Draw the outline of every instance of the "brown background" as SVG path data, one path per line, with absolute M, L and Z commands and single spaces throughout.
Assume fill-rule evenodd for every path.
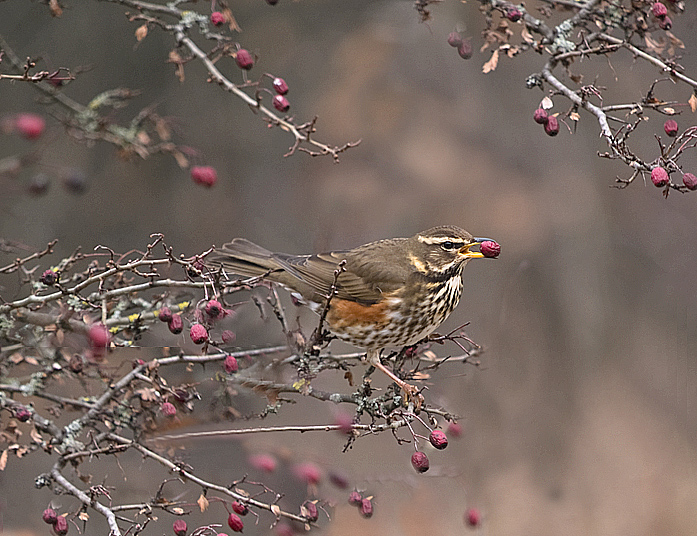
M 40 249 L 52 238 L 60 239 L 59 254 L 104 243 L 121 252 L 145 245 L 151 232 L 162 232 L 178 252 L 191 254 L 241 235 L 274 249 L 297 253 L 348 247 L 387 236 L 407 236 L 432 225 L 450 223 L 498 240 L 504 248 L 500 260 L 472 263 L 466 270 L 466 297 L 445 328 L 469 322 L 468 334 L 486 347 L 481 370 L 453 365 L 440 371 L 429 395 L 461 413 L 466 435 L 442 453 L 431 453 L 432 471 L 418 478 L 408 465 L 410 450 L 386 435 L 361 440 L 344 455 L 341 438 L 328 434 L 253 438 L 248 446 L 287 450 L 291 459 L 315 459 L 326 469 L 343 468 L 357 485 L 376 495 L 376 515 L 368 522 L 344 503 L 345 494 L 323 490 L 340 501 L 325 534 L 464 534 L 463 514 L 470 505 L 483 510 L 485 534 L 688 535 L 697 527 L 697 340 L 695 336 L 697 197 L 672 193 L 668 200 L 640 180 L 624 191 L 611 188 L 616 175 L 627 176 L 627 168 L 595 156 L 605 149 L 592 117 L 582 112 L 577 133 L 548 138 L 531 117 L 543 94 L 523 87 L 526 76 L 541 68 L 541 57 L 502 58 L 495 73 L 480 74 L 489 52 L 479 53 L 481 24 L 476 2 L 434 5 L 434 21 L 420 25 L 410 2 L 282 1 L 273 8 L 257 0 L 232 6 L 243 31 L 238 41 L 261 57 L 252 73 L 269 72 L 287 79 L 292 111 L 300 121 L 319 115 L 317 139 L 337 145 L 362 138 L 360 146 L 342 155 L 340 164 L 299 154 L 282 158 L 292 140 L 279 130 L 269 130 L 245 105 L 206 81 L 201 65 L 186 66 L 186 83 L 179 84 L 165 60 L 173 41 L 155 28 L 138 46 L 121 7 L 99 2 L 69 2 L 62 18 L 53 20 L 40 2 L 0 2 L 0 31 L 21 57 L 42 55 L 50 68 L 92 66 L 65 91 L 84 104 L 98 92 L 115 87 L 143 88 L 143 95 L 114 116 L 124 120 L 154 101 L 160 114 L 174 117 L 183 143 L 202 149 L 202 161 L 217 167 L 221 181 L 211 191 L 198 187 L 167 156 L 123 163 L 106 144 L 87 148 L 65 137 L 55 121 L 39 143 L 40 163 L 13 182 L 4 178 L 0 235 Z M 33 464 L 12 459 L 0 482 L 5 529 L 46 531 L 38 516 L 52 496 L 32 487 L 42 461 L 38 453 Z M 574 68 L 607 89 L 606 102 L 638 101 L 658 72 L 621 52 L 610 59 L 592 58 Z M 225 467 L 231 480 L 247 470 L 229 463 L 242 458 L 237 442 L 188 443 L 189 462 L 213 479 Z M 30 199 L 20 187 L 38 169 L 55 176 L 70 166 L 87 171 L 91 189 L 79 198 L 66 193 L 56 180 L 47 196 Z M 27 85 L 1 82 L 1 114 L 43 110 Z M 266 424 L 331 422 L 334 408 L 303 400 Z M 693 77 L 697 74 L 694 5 L 674 23 L 674 31 L 687 45 L 682 62 Z M 663 118 L 652 114 L 636 137 L 636 150 L 649 161 L 656 156 L 655 134 L 662 134 Z M 475 57 L 463 62 L 445 40 L 456 24 L 474 37 Z M 29 149 L 28 142 L 4 135 L 2 156 Z M 688 99 L 689 87 L 659 84 L 665 98 Z M 259 344 L 263 336 L 248 330 L 237 335 L 240 346 Z M 135 498 L 152 492 L 151 482 L 131 478 Z M 292 497 L 298 487 L 282 479 L 273 483 Z M 229 61 L 223 69 L 236 82 L 241 75 Z M 677 120 L 682 128 L 695 123 L 686 110 Z M 683 162 L 687 170 L 697 170 L 694 150 Z M 112 465 L 111 483 L 129 491 Z M 246 532 L 265 534 L 268 517 Z M 556 97 L 554 111 L 567 111 L 567 102 Z M 148 533 L 163 533 L 170 521 L 164 524 Z

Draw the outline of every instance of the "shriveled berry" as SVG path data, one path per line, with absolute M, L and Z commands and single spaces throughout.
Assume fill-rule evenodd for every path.
M 275 77 L 272 82 L 272 85 L 277 94 L 283 95 L 287 94 L 289 90 L 288 86 L 284 79 L 279 77 Z
M 667 16 L 668 12 L 667 8 L 663 3 L 659 2 L 655 2 L 651 7 L 651 11 L 654 17 L 661 19 Z
M 77 169 L 72 169 L 63 174 L 62 181 L 64 188 L 72 194 L 82 194 L 87 190 L 88 182 L 86 175 L 81 171 Z
M 224 315 L 224 309 L 220 302 L 214 299 L 207 301 L 204 309 L 206 314 L 212 319 L 218 319 Z
M 360 509 L 360 513 L 364 518 L 368 518 L 372 517 L 374 511 L 373 506 L 371 499 L 366 498 L 361 501 Z
M 663 167 L 657 166 L 651 172 L 651 180 L 653 184 L 657 187 L 663 187 L 669 183 L 669 176 L 667 172 Z
M 220 26 L 224 24 L 225 22 L 225 17 L 222 12 L 216 11 L 212 13 L 211 12 L 210 19 L 211 23 L 216 26 Z
M 697 188 L 697 177 L 693 174 L 688 172 L 688 173 L 683 174 L 683 182 L 686 188 L 690 190 L 696 190 Z
M 26 408 L 21 406 L 14 409 L 14 417 L 21 422 L 27 422 L 31 417 L 31 412 Z
M 288 100 L 285 96 L 281 95 L 275 95 L 272 100 L 273 105 L 278 111 L 283 112 L 289 111 L 290 104 Z
M 296 465 L 293 470 L 296 477 L 307 484 L 316 485 L 320 482 L 322 474 L 320 468 L 312 462 L 307 462 Z
M 234 513 L 230 513 L 227 523 L 233 532 L 242 532 L 244 527 L 243 521 L 241 519 L 238 515 Z
M 32 140 L 39 138 L 45 130 L 45 121 L 41 116 L 31 113 L 22 113 L 15 116 L 14 127 L 24 139 Z
M 660 19 L 659 26 L 662 30 L 670 30 L 672 27 L 672 20 L 670 17 L 666 16 L 664 18 Z
M 226 373 L 231 374 L 237 372 L 239 368 L 237 360 L 234 356 L 228 355 L 223 362 L 223 366 Z
M 190 171 L 192 180 L 197 184 L 202 185 L 208 187 L 212 187 L 216 183 L 218 178 L 216 169 L 211 166 L 193 166 Z
M 544 126 L 545 132 L 550 136 L 556 136 L 559 132 L 559 126 L 558 119 L 554 116 L 549 116 Z
M 176 415 L 177 411 L 175 405 L 170 402 L 164 402 L 161 406 L 161 413 L 167 417 L 173 417 Z
M 50 286 L 54 285 L 58 280 L 58 274 L 54 271 L 50 269 L 46 269 L 42 274 L 42 275 L 39 281 L 45 285 Z
M 183 320 L 180 314 L 174 314 L 171 319 L 168 323 L 168 328 L 172 334 L 180 334 L 183 330 Z
M 254 66 L 254 59 L 248 50 L 244 49 L 239 49 L 236 54 L 235 59 L 236 63 L 240 69 L 249 70 Z
M 349 495 L 348 501 L 350 505 L 356 506 L 360 506 L 362 502 L 363 498 L 360 492 L 353 490 Z
M 501 248 L 500 244 L 494 241 L 483 241 L 480 245 L 480 251 L 485 257 L 490 258 L 494 258 L 499 256 Z
M 664 126 L 664 130 L 667 135 L 671 137 L 675 137 L 677 134 L 679 129 L 676 121 L 672 119 L 669 119 L 665 121 Z
M 234 501 L 231 505 L 233 511 L 237 514 L 241 516 L 244 516 L 248 514 L 249 510 L 246 504 L 243 503 L 239 501 Z
M 31 177 L 28 187 L 28 191 L 31 195 L 38 196 L 44 195 L 48 191 L 50 184 L 50 178 L 46 174 L 42 173 L 37 173 Z
M 173 531 L 176 536 L 186 536 L 187 530 L 187 525 L 185 521 L 181 519 L 178 519 L 174 521 L 173 526 Z
M 481 515 L 478 509 L 474 508 L 471 508 L 467 510 L 465 517 L 466 523 L 471 527 L 476 527 L 480 525 L 481 521 Z
M 230 330 L 224 330 L 221 335 L 223 343 L 225 344 L 229 344 L 233 342 L 236 338 L 236 336 L 234 332 Z
M 315 503 L 311 501 L 306 501 L 303 503 L 301 511 L 307 520 L 311 522 L 316 522 L 319 516 L 317 507 Z
M 547 111 L 542 108 L 539 108 L 535 110 L 533 117 L 534 121 L 539 124 L 543 124 L 543 125 L 547 122 L 548 118 L 548 114 Z
M 95 323 L 90 328 L 88 334 L 90 345 L 94 352 L 102 351 L 108 346 L 110 339 L 110 335 L 106 326 L 101 323 Z
M 429 470 L 430 464 L 429 460 L 427 456 L 423 451 L 417 451 L 412 454 L 411 459 L 412 465 L 417 472 L 423 473 Z
M 167 323 L 171 321 L 173 317 L 173 315 L 171 311 L 168 307 L 164 306 L 159 310 L 158 315 L 158 319 L 163 322 Z
M 192 341 L 196 344 L 201 344 L 205 343 L 208 339 L 208 332 L 205 327 L 201 324 L 196 323 L 191 326 L 190 331 L 190 337 Z
M 460 57 L 466 60 L 471 58 L 473 54 L 473 49 L 471 44 L 471 40 L 468 38 L 464 38 L 460 44 L 457 48 L 458 53 Z
M 448 439 L 446 435 L 443 431 L 439 430 L 433 430 L 429 436 L 429 440 L 433 447 L 439 450 L 445 449 L 448 445 Z
M 43 511 L 42 518 L 44 522 L 48 524 L 53 525 L 56 523 L 58 517 L 56 512 L 52 508 L 48 508 Z
M 58 536 L 65 536 L 68 532 L 68 524 L 67 519 L 63 516 L 58 516 L 55 523 L 53 525 L 53 529 Z
M 348 488 L 349 484 L 348 477 L 344 474 L 340 472 L 333 471 L 328 474 L 331 483 L 336 487 L 340 489 L 344 489 Z
M 519 8 L 515 7 L 516 6 L 511 6 L 506 10 L 506 14 L 505 15 L 508 20 L 512 22 L 517 22 L 521 19 L 523 15 Z
M 447 41 L 448 43 L 451 47 L 459 47 L 462 42 L 462 37 L 459 32 L 454 31 L 449 34 Z

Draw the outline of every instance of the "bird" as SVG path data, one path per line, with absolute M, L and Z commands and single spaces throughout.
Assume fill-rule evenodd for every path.
M 226 271 L 245 277 L 259 277 L 286 287 L 297 300 L 306 304 L 317 314 L 327 313 L 325 320 L 329 330 L 334 336 L 366 351 L 366 361 L 383 372 L 405 392 L 407 399 L 420 396 L 417 388 L 397 376 L 380 361 L 381 351 L 386 348 L 411 346 L 431 335 L 456 307 L 463 293 L 463 269 L 470 259 L 486 257 L 482 252 L 470 249 L 492 239 L 477 238 L 458 226 L 444 225 L 431 228 L 408 238 L 389 238 L 368 243 L 352 249 L 315 254 L 299 255 L 272 252 L 244 238 L 236 238 L 213 252 L 213 260 Z

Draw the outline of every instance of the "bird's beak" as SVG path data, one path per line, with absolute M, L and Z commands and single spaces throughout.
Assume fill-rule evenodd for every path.
M 472 242 L 462 247 L 459 251 L 459 253 L 469 259 L 476 258 L 484 258 L 484 256 L 481 252 L 477 251 L 470 251 L 471 247 L 480 245 L 483 241 L 494 241 L 489 238 L 474 238 Z

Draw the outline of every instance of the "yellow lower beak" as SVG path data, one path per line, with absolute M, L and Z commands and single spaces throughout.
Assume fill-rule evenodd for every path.
M 482 242 L 473 242 L 462 247 L 459 251 L 459 253 L 469 259 L 476 258 L 484 258 L 484 256 L 481 252 L 477 251 L 470 251 L 471 247 L 479 245 Z

